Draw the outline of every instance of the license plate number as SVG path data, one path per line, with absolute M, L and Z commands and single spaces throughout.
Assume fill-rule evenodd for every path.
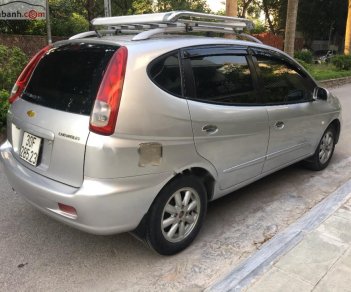
M 21 159 L 25 160 L 25 161 L 34 166 L 37 166 L 40 148 L 41 142 L 41 138 L 38 137 L 33 135 L 26 132 L 24 132 L 22 145 L 20 151 L 19 155 Z

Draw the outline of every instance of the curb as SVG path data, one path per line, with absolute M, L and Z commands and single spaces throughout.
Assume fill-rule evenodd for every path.
M 305 234 L 315 229 L 324 221 L 344 204 L 347 200 L 351 198 L 351 180 L 349 180 L 326 198 L 315 206 L 311 210 L 298 220 L 265 244 L 259 250 L 246 260 L 236 267 L 223 278 L 204 290 L 206 292 L 241 291 L 245 288 L 252 282 L 254 278 L 263 273 L 280 257 L 286 253 L 300 242 L 304 238 Z
M 330 79 L 321 81 L 317 81 L 320 86 L 329 88 L 333 88 L 337 87 L 342 86 L 348 83 L 351 83 L 351 76 L 346 77 L 338 78 L 334 79 Z

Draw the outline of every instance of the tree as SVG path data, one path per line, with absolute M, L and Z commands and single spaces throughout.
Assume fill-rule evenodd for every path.
M 238 16 L 244 18 L 245 18 L 249 15 L 255 17 L 253 18 L 258 18 L 260 13 L 260 10 L 258 0 L 238 0 Z
M 350 55 L 351 37 L 351 0 L 349 0 L 348 7 L 348 13 L 346 25 L 345 40 L 344 54 L 346 55 Z
M 85 17 L 89 24 L 89 30 L 92 30 L 93 28 L 91 24 L 91 20 L 100 15 L 102 16 L 104 12 L 103 1 L 91 0 L 75 0 L 71 2 L 74 3 Z M 103 2 L 101 3 L 98 2 Z
M 285 36 L 284 51 L 291 56 L 295 55 L 294 54 L 295 35 L 296 29 L 296 24 L 298 8 L 298 0 L 288 0 L 287 16 L 286 23 L 285 32 Z
M 26 34 L 31 25 L 32 20 L 0 20 L 0 33 L 11 34 Z
M 158 12 L 165 12 L 173 10 L 190 10 L 198 12 L 209 12 L 210 10 L 207 4 L 206 0 L 157 0 L 155 4 L 154 5 L 155 10 Z
M 348 0 L 300 0 L 299 5 L 297 21 L 297 30 L 303 33 L 304 38 L 307 45 L 311 44 L 313 40 L 334 40 L 335 43 L 341 43 L 343 38 L 345 35 L 345 26 L 347 15 Z
M 271 32 L 271 33 L 275 34 L 276 32 L 275 28 L 272 21 L 269 9 L 269 1 L 265 0 L 262 0 L 262 5 L 265 16 L 265 20 L 267 21 L 269 28 Z
M 260 7 L 264 14 L 266 23 L 271 33 L 276 34 L 285 27 L 286 20 L 287 4 L 287 0 L 261 0 Z
M 132 6 L 134 13 L 139 14 L 152 13 L 153 11 L 153 0 L 134 0 Z
M 58 36 L 69 36 L 81 32 L 88 30 L 89 24 L 85 16 L 85 12 L 83 8 L 79 4 L 77 1 L 63 0 L 51 0 L 49 1 L 52 34 Z M 44 35 L 45 33 L 45 22 L 43 21 L 40 27 L 41 27 Z
M 238 5 L 237 0 L 226 0 L 226 15 L 228 16 L 232 16 L 236 17 L 238 14 Z

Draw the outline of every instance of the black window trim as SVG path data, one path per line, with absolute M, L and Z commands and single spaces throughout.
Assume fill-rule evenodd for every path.
M 190 60 L 188 57 L 185 49 L 181 49 L 180 51 L 181 59 L 181 70 L 183 78 L 184 83 L 183 84 L 184 92 L 183 90 L 184 96 L 184 98 L 192 100 L 196 99 L 195 81 L 193 76 L 192 71 Z
M 318 86 L 314 79 L 309 74 L 304 67 L 303 67 L 296 61 L 292 58 L 285 55 L 277 51 L 270 49 L 254 47 L 250 47 L 249 49 L 252 53 L 253 56 L 260 55 L 271 57 L 281 60 L 286 63 L 290 66 L 294 67 L 296 71 L 303 75 L 311 80 L 316 87 Z M 261 53 L 264 52 L 264 54 Z
M 311 82 L 312 82 L 315 88 L 318 86 L 314 80 L 310 76 L 303 67 L 301 67 L 298 63 L 275 51 L 262 48 L 249 47 L 249 49 L 258 79 L 259 89 L 260 96 L 263 97 L 264 87 L 264 83 L 261 75 L 260 70 L 256 56 L 262 56 L 273 59 L 281 61 L 285 64 L 291 67 L 299 74 L 304 78 L 307 78 Z M 312 97 L 313 98 L 300 101 L 292 101 L 276 102 L 268 103 L 261 99 L 262 105 L 269 106 L 276 106 L 296 104 L 306 103 L 310 103 L 316 100 Z
M 258 81 L 258 76 L 250 53 L 248 47 L 240 46 L 241 45 L 236 46 L 230 45 L 204 45 L 191 47 L 181 48 L 182 66 L 184 74 L 184 81 L 185 93 L 184 97 L 192 101 L 210 104 L 228 106 L 246 107 L 251 106 L 262 106 L 263 104 L 260 93 L 260 89 Z M 191 57 L 210 56 L 217 56 L 219 55 L 224 55 L 245 56 L 251 74 L 252 80 L 252 84 L 254 93 L 257 97 L 257 103 L 234 103 L 216 102 L 212 100 L 208 100 L 198 99 L 196 96 L 196 90 L 195 81 L 191 64 L 190 59 Z
M 237 45 L 233 46 L 232 44 L 210 44 L 206 45 L 202 45 L 186 47 L 182 48 L 184 58 L 191 58 L 203 56 L 207 56 L 212 55 L 210 56 L 223 55 L 232 55 L 234 51 L 236 55 L 246 55 L 247 53 L 247 46 Z
M 313 83 L 314 87 L 318 87 L 316 83 L 310 76 L 305 69 L 292 59 L 290 59 L 276 51 L 258 47 L 249 47 L 240 45 L 224 44 L 210 44 L 206 45 L 200 45 L 180 48 L 170 51 L 159 56 L 150 62 L 147 67 L 147 74 L 149 78 L 157 87 L 171 95 L 179 98 L 216 105 L 245 107 L 252 106 L 268 106 L 292 104 L 307 103 L 313 102 L 315 99 L 312 98 L 308 100 L 296 101 L 289 101 L 278 103 L 268 103 L 263 100 L 263 94 L 264 86 L 256 56 L 260 55 L 279 60 L 291 67 L 304 78 L 308 78 Z M 196 98 L 196 90 L 194 77 L 190 61 L 190 58 L 204 56 L 214 56 L 218 55 L 230 55 L 245 56 L 251 73 L 253 89 L 257 97 L 257 103 L 232 103 L 216 102 L 212 100 L 204 100 Z M 180 69 L 181 87 L 182 94 L 180 95 L 173 93 L 157 84 L 150 75 L 150 71 L 153 64 L 165 57 L 178 53 L 178 60 Z
M 173 96 L 184 99 L 185 94 L 184 77 L 182 64 L 181 57 L 181 51 L 180 49 L 177 49 L 170 51 L 159 56 L 151 61 L 147 66 L 146 72 L 147 72 L 148 77 L 158 88 L 167 93 Z M 151 75 L 151 70 L 152 66 L 160 60 L 166 57 L 177 54 L 180 71 L 181 85 L 181 95 L 173 93 L 157 84 L 154 80 Z

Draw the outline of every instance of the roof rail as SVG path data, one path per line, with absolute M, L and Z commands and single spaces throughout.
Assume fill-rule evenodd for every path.
M 91 21 L 92 25 L 96 26 L 99 25 L 105 25 L 109 26 L 114 25 L 127 25 L 161 23 L 180 23 L 195 24 L 193 17 L 198 20 L 207 20 L 205 24 L 212 24 L 215 22 L 218 26 L 223 25 L 227 27 L 238 28 L 246 27 L 250 30 L 253 26 L 251 21 L 247 19 L 235 17 L 231 17 L 212 14 L 203 13 L 187 11 L 172 11 L 170 12 L 146 14 L 124 16 L 96 18 Z M 223 22 L 216 22 L 216 21 L 221 21 Z
M 108 29 L 92 31 L 79 34 L 71 37 L 70 39 L 74 39 L 95 36 L 99 37 L 103 34 L 138 33 L 131 39 L 134 41 L 149 39 L 153 35 L 164 33 L 185 32 L 211 32 L 235 34 L 247 38 L 252 41 L 261 42 L 250 35 L 237 33 L 246 28 L 250 30 L 253 28 L 253 23 L 248 19 L 195 12 L 185 11 L 171 11 L 171 12 L 147 14 L 123 16 L 94 18 L 91 22 L 94 26 L 107 26 Z

